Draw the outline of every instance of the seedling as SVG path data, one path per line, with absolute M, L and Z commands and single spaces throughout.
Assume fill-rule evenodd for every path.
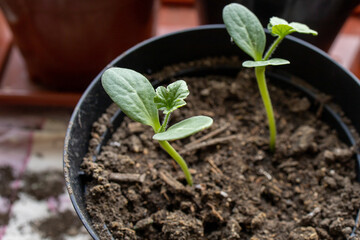
M 289 23 L 285 20 L 277 17 L 271 17 L 268 26 L 268 30 L 273 36 L 277 37 L 264 55 L 264 53 L 266 42 L 265 32 L 259 20 L 252 12 L 242 5 L 236 3 L 232 3 L 224 7 L 223 12 L 223 20 L 227 30 L 232 39 L 240 49 L 253 58 L 253 61 L 246 61 L 241 64 L 245 67 L 255 67 L 255 74 L 262 99 L 267 114 L 270 136 L 270 142 L 269 144 L 271 152 L 275 150 L 276 140 L 276 125 L 272 105 L 265 78 L 265 67 L 269 65 L 282 65 L 291 63 L 287 60 L 278 58 L 270 58 L 274 51 L 284 38 L 286 36 L 295 32 L 306 34 L 318 35 L 316 31 L 312 30 L 304 24 L 293 22 Z
M 110 97 L 120 108 L 127 116 L 133 120 L 152 127 L 155 133 L 153 139 L 157 140 L 161 146 L 179 165 L 184 173 L 188 184 L 192 187 L 193 183 L 192 178 L 185 161 L 171 145 L 168 141 L 185 138 L 211 126 L 213 121 L 210 117 L 204 116 L 198 116 L 192 117 L 177 123 L 167 128 L 171 113 L 182 106 L 186 105 L 185 98 L 189 95 L 189 91 L 186 82 L 182 80 L 177 81 L 168 85 L 167 88 L 160 86 L 155 90 L 147 78 L 141 74 L 130 69 L 113 67 L 106 70 L 102 76 L 102 84 L 105 90 Z M 163 112 L 165 117 L 161 125 L 159 119 L 159 110 Z

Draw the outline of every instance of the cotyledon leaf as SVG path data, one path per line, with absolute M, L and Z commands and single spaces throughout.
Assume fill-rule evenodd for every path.
M 124 68 L 113 67 L 106 70 L 103 74 L 101 79 L 103 87 L 112 100 L 115 102 L 126 115 L 135 121 L 152 126 L 155 130 L 160 127 L 158 111 L 154 102 L 155 92 L 154 88 L 145 76 L 133 70 Z
M 196 116 L 187 119 L 175 124 L 167 129 L 167 131 L 160 133 L 154 134 L 153 139 L 160 141 L 168 141 L 172 140 L 181 139 L 189 136 L 198 132 L 211 126 L 213 122 L 212 118 L 205 116 Z
M 255 60 L 261 60 L 265 47 L 266 39 L 263 27 L 257 17 L 249 10 L 245 7 L 236 3 L 232 3 L 225 6 L 223 10 L 223 20 L 226 26 L 227 31 L 233 40 L 237 45 L 241 49 Z
M 287 60 L 279 58 L 271 58 L 273 59 L 258 61 L 252 61 L 250 60 L 243 62 L 242 66 L 247 67 L 258 67 L 272 65 L 276 66 L 278 65 L 282 65 L 289 64 L 291 63 Z

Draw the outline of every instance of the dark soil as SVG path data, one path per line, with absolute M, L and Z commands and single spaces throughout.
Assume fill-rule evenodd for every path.
M 8 166 L 6 166 L 0 168 L 0 180 L 1 184 L 0 185 L 0 189 L 1 197 L 7 198 L 11 198 L 13 194 L 13 190 L 11 186 L 13 181 L 15 180 L 15 177 L 13 175 L 12 168 Z
M 24 185 L 21 190 L 21 191 L 26 193 L 32 196 L 38 200 L 45 200 L 51 197 L 55 197 L 55 198 L 64 193 L 64 184 L 63 173 L 60 171 L 48 171 L 46 172 L 25 174 L 24 179 Z
M 6 166 L 0 168 L 0 196 L 2 199 L 2 204 L 0 214 L 0 226 L 3 226 L 7 224 L 9 220 L 9 212 L 10 208 L 9 207 L 13 201 L 15 201 L 16 197 L 17 197 L 15 192 L 13 188 L 12 189 L 12 184 L 15 179 L 11 167 L 6 167 Z
M 295 239 L 299 240 L 332 239 L 357 239 L 358 230 L 350 237 L 356 224 L 354 220 L 360 207 L 360 185 L 356 181 L 354 151 L 339 140 L 335 131 L 308 110 L 316 105 L 298 92 L 285 91 L 270 84 L 269 88 L 275 110 L 278 130 L 277 147 L 275 154 L 269 152 L 268 143 L 267 119 L 252 71 L 243 71 L 236 77 L 214 76 L 183 78 L 189 85 L 190 95 L 187 99 L 187 105 L 173 114 L 171 124 L 193 115 L 207 115 L 213 117 L 214 123 L 210 129 L 183 140 L 172 142 L 187 162 L 194 179 L 194 187 L 187 186 L 182 172 L 173 160 L 152 139 L 152 129 L 125 118 L 122 124 L 94 160 L 97 145 L 102 141 L 101 136 L 110 124 L 109 119 L 118 108 L 112 107 L 94 125 L 88 155 L 84 160 L 82 166 L 89 179 L 86 198 L 87 209 L 93 220 L 93 227 L 103 239 L 110 239 L 109 234 L 118 239 L 273 239 L 280 240 Z
M 81 222 L 74 211 L 65 210 L 64 212 L 59 211 L 58 207 L 54 205 L 54 209 L 48 209 L 55 212 L 51 216 L 40 219 L 31 223 L 31 226 L 39 232 L 44 239 L 57 240 L 62 240 L 66 239 L 66 236 L 76 236 L 82 231 L 83 227 Z M 23 178 L 24 183 L 21 189 L 21 191 L 31 196 L 39 201 L 53 199 L 56 205 L 60 205 L 59 196 L 64 193 L 64 180 L 62 171 L 51 170 L 53 171 L 49 171 L 36 173 L 26 173 Z
M 79 234 L 82 228 L 82 224 L 76 216 L 76 214 L 72 211 L 66 210 L 55 215 L 47 218 L 42 219 L 34 223 L 35 228 L 40 232 L 43 238 L 54 240 L 64 240 L 66 235 L 71 236 L 75 236 Z

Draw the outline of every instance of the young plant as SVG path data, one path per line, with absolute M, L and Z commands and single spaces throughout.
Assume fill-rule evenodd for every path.
M 133 120 L 152 127 L 155 133 L 153 139 L 157 140 L 161 146 L 179 165 L 184 173 L 188 184 L 192 187 L 193 183 L 192 178 L 185 161 L 171 145 L 168 141 L 181 139 L 194 134 L 212 125 L 213 121 L 210 117 L 204 116 L 198 116 L 192 117 L 175 124 L 168 128 L 168 123 L 172 112 L 187 104 L 184 100 L 189 94 L 189 90 L 185 81 L 179 80 L 173 83 L 169 84 L 167 88 L 160 86 L 155 90 L 147 78 L 141 74 L 130 69 L 113 67 L 106 70 L 102 76 L 102 84 L 105 90 L 110 97 L 120 108 L 127 116 Z M 163 111 L 165 116 L 162 125 L 159 120 L 159 110 Z
M 227 30 L 232 39 L 240 49 L 241 49 L 254 60 L 242 62 L 244 67 L 255 67 L 255 74 L 262 100 L 266 110 L 268 120 L 270 136 L 270 150 L 274 152 L 276 143 L 276 125 L 271 101 L 267 87 L 265 77 L 265 67 L 269 65 L 282 65 L 291 63 L 287 60 L 278 58 L 270 58 L 274 51 L 286 35 L 296 32 L 300 33 L 317 35 L 316 31 L 312 30 L 307 26 L 303 24 L 294 22 L 290 23 L 283 19 L 276 17 L 271 17 L 268 25 L 268 29 L 273 36 L 277 37 L 264 55 L 264 53 L 266 42 L 265 32 L 259 20 L 252 12 L 242 5 L 236 3 L 232 3 L 224 7 L 223 12 L 223 20 Z

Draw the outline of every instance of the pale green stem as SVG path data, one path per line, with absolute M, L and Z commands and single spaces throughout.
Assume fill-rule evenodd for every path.
M 158 133 L 161 129 L 161 125 L 159 124 L 161 123 L 157 124 L 154 126 L 152 126 L 155 133 Z
M 155 132 L 158 133 L 165 132 L 165 131 L 167 127 L 168 123 L 171 113 L 167 113 L 164 118 L 163 123 L 159 129 L 159 130 Z
M 151 125 L 155 133 L 158 133 L 161 129 L 161 125 L 158 117 L 153 123 L 153 125 Z
M 258 85 L 263 102 L 267 115 L 269 127 L 270 137 L 270 151 L 274 151 L 275 150 L 276 138 L 276 125 L 271 101 L 267 87 L 265 76 L 265 68 L 266 67 L 263 66 L 259 67 L 255 67 L 255 73 L 257 80 Z
M 167 127 L 168 123 L 171 113 L 167 113 L 165 117 L 162 125 L 163 129 L 163 131 L 165 131 Z
M 182 158 L 176 150 L 172 147 L 168 141 L 159 141 L 159 143 L 164 150 L 176 161 L 181 168 L 185 175 L 186 180 L 189 185 L 192 186 L 193 184 L 192 177 L 190 173 L 187 165 L 183 158 Z
M 273 43 L 268 50 L 265 55 L 263 59 L 264 60 L 268 60 L 279 44 L 280 44 L 284 37 L 280 37 L 280 35 Z

